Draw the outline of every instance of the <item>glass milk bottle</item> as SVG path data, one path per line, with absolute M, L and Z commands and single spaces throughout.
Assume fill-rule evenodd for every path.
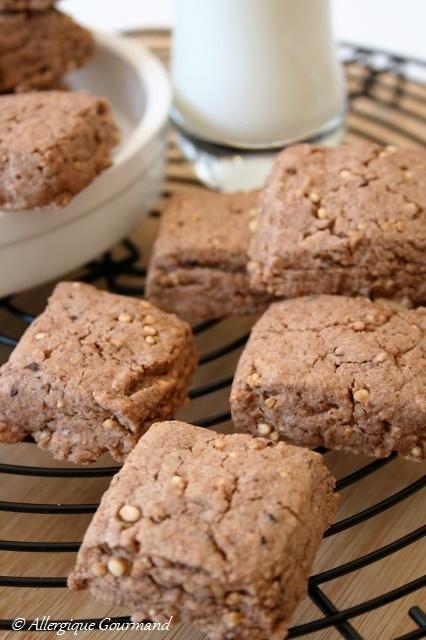
M 182 149 L 192 162 L 199 177 L 212 188 L 230 191 L 261 186 L 269 170 L 273 155 L 284 146 L 300 141 L 331 143 L 339 141 L 343 130 L 345 101 L 342 69 L 337 59 L 332 35 L 329 0 L 176 0 L 176 14 L 172 67 L 174 91 L 174 106 L 172 116 Z

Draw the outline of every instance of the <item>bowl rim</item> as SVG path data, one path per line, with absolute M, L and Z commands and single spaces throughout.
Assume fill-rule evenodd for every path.
M 143 86 L 146 103 L 143 112 L 135 124 L 124 145 L 114 155 L 113 164 L 75 196 L 65 208 L 47 207 L 40 209 L 5 210 L 0 208 L 0 248 L 21 241 L 30 236 L 41 235 L 81 217 L 101 206 L 117 193 L 133 183 L 143 172 L 148 163 L 154 160 L 152 153 L 156 154 L 160 138 L 166 128 L 171 100 L 171 90 L 167 71 L 159 60 L 144 45 L 130 41 L 122 35 L 93 31 L 97 47 L 111 53 L 134 71 L 139 83 Z
M 152 139 L 166 123 L 168 118 L 171 104 L 171 90 L 169 78 L 165 68 L 158 58 L 143 45 L 136 43 L 121 35 L 100 31 L 93 31 L 97 45 L 106 48 L 127 61 L 139 77 L 145 88 L 146 98 L 146 107 L 139 123 L 127 142 L 114 158 L 114 166 L 121 164 L 129 159 Z

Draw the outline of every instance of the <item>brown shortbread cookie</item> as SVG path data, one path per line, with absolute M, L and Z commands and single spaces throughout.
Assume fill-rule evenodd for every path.
M 256 325 L 239 362 L 231 394 L 232 416 L 237 429 L 255 434 L 269 435 L 308 447 L 326 447 L 385 458 L 395 451 L 401 456 L 417 460 L 424 459 L 426 451 L 426 308 L 408 311 L 380 305 L 366 299 L 322 295 L 280 302 L 273 304 Z
M 175 312 L 193 321 L 212 319 L 232 315 L 253 314 L 264 311 L 271 296 L 255 293 L 250 289 L 247 271 L 247 254 L 250 237 L 250 222 L 258 197 L 258 192 L 227 194 L 203 192 L 174 197 L 163 214 L 160 231 L 153 250 L 147 281 L 147 298 L 166 310 Z
M 49 88 L 67 73 L 83 65 L 93 56 L 95 47 L 93 36 L 89 31 L 76 23 L 71 17 L 56 10 L 52 9 L 47 11 L 8 13 L 0 13 L 0 92 L 18 92 Z
M 316 147 L 305 144 L 288 148 L 278 157 L 262 198 L 258 214 L 258 225 L 251 244 L 249 269 L 252 284 L 256 289 L 268 291 L 279 297 L 294 297 L 318 293 L 359 294 L 373 297 L 404 298 L 413 303 L 426 302 L 426 154 L 424 150 L 386 148 L 364 142 L 333 148 Z
M 190 327 L 180 319 L 157 309 L 146 301 L 107 293 L 81 283 L 61 283 L 56 288 L 43 314 L 36 319 L 24 335 L 8 361 L 0 370 L 0 442 L 20 442 L 30 434 L 41 448 L 50 450 L 55 458 L 80 463 L 92 462 L 108 450 L 117 461 L 122 461 L 154 421 L 173 417 L 176 411 L 186 400 L 188 383 L 196 365 L 196 355 Z
M 150 619 L 163 622 L 170 617 L 199 627 L 212 640 L 283 640 L 295 607 L 306 593 L 308 576 L 323 533 L 334 517 L 337 498 L 333 495 L 334 481 L 318 454 L 282 443 L 273 446 L 264 439 L 241 435 L 222 436 L 210 431 L 179 422 L 164 422 L 153 426 L 140 441 L 107 491 L 87 531 L 78 556 L 76 568 L 67 581 L 72 589 L 88 589 L 96 597 L 126 607 L 136 620 Z
M 62 91 L 50 91 L 0 97 L 0 208 L 9 210 L 64 206 L 102 171 L 111 164 L 111 150 L 118 143 L 119 135 L 108 102 L 84 92 L 69 93 Z

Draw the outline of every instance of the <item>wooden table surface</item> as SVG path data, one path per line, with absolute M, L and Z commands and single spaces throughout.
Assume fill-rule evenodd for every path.
M 324 539 L 312 572 L 317 573 L 340 565 L 392 542 L 424 524 L 425 493 L 414 495 L 356 526 Z M 420 540 L 379 561 L 324 584 L 323 591 L 338 609 L 342 609 L 367 601 L 418 578 L 426 572 L 425 542 Z M 96 602 L 85 593 L 70 593 L 63 589 L 35 589 L 2 587 L 0 591 L 0 618 L 49 616 L 53 619 L 90 618 L 128 615 L 126 608 L 115 608 Z M 404 110 L 419 116 L 413 118 L 360 96 L 351 104 L 354 110 L 349 117 L 349 139 L 361 130 L 390 143 L 407 143 L 406 137 L 399 132 L 408 128 L 424 136 L 426 87 L 411 85 L 410 96 L 403 99 Z M 42 503 L 96 503 L 109 483 L 109 478 L 63 479 L 2 475 L 0 500 Z M 394 460 L 366 478 L 341 491 L 338 521 L 367 508 L 403 489 L 423 476 L 425 466 L 402 460 Z M 38 515 L 3 512 L 0 521 L 0 539 L 24 541 L 80 541 L 90 520 L 90 515 Z M 426 607 L 426 592 L 418 590 L 387 605 L 355 618 L 351 622 L 364 640 L 390 640 L 417 628 L 408 615 L 409 608 L 415 605 Z M 1 576 L 66 576 L 72 569 L 75 557 L 74 553 L 22 553 L 1 551 Z M 205 636 L 191 628 L 178 625 L 169 632 L 139 632 L 97 631 L 81 633 L 78 637 L 88 640 L 99 638 L 106 640 L 118 637 L 173 640 L 198 640 Z M 0 446 L 0 462 L 49 466 L 72 466 L 57 463 L 30 443 L 11 446 Z M 199 188 L 190 171 L 171 142 L 169 149 L 167 191 Z M 189 420 L 227 410 L 229 388 L 194 402 L 179 416 Z M 198 341 L 203 352 L 249 328 L 252 319 L 225 321 Z M 339 479 L 372 460 L 333 452 L 326 454 L 326 463 Z M 238 355 L 238 350 L 198 371 L 194 384 L 233 372 Z M 159 221 L 148 217 L 133 235 L 133 241 L 145 250 L 142 255 L 147 256 Z M 302 624 L 323 616 L 308 597 L 299 607 L 292 624 Z M 168 37 L 159 32 L 138 37 L 165 59 L 168 55 Z M 20 297 L 23 307 L 38 311 L 50 286 Z M 384 101 L 393 88 L 396 76 L 383 74 L 381 85 L 374 90 Z M 356 64 L 348 68 L 349 89 L 354 90 L 366 71 Z M 308 635 L 314 640 L 337 640 L 342 635 L 334 627 Z M 15 329 L 12 319 L 0 310 L 0 330 L 12 335 Z M 105 455 L 98 463 L 101 467 L 113 463 Z M 2 631 L 0 638 L 18 637 L 14 632 Z M 382 121 L 398 125 L 391 133 Z M 53 633 L 42 632 L 45 639 L 58 637 Z M 20 632 L 19 637 L 37 637 L 28 632 Z M 0 349 L 0 361 L 8 354 Z M 366 123 L 365 112 L 373 117 Z M 225 424 L 222 428 L 227 431 L 231 425 Z

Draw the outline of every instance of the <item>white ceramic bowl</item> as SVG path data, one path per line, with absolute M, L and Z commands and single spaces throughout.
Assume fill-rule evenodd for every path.
M 96 257 L 126 235 L 153 205 L 159 196 L 164 178 L 165 132 L 170 102 L 170 90 L 167 75 L 161 63 L 147 50 L 116 35 L 96 33 L 97 54 L 90 64 L 67 77 L 67 82 L 72 89 L 87 89 L 92 93 L 109 99 L 122 134 L 122 141 L 115 151 L 113 165 L 77 196 L 63 210 L 26 211 L 12 212 L 0 211 L 0 298 L 56 278 Z

